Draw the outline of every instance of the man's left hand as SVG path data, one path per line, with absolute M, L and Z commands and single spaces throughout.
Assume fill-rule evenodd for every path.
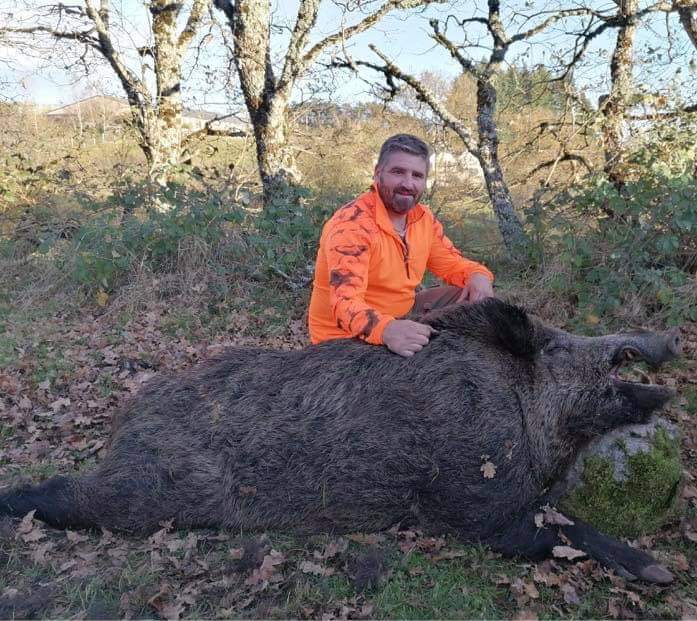
M 488 277 L 480 273 L 474 273 L 468 280 L 462 291 L 462 294 L 456 303 L 462 303 L 466 302 L 473 303 L 491 297 L 495 297 L 492 284 Z

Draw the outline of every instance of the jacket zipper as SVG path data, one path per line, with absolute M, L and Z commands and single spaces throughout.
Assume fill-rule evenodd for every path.
M 399 238 L 403 245 L 403 258 L 407 276 L 407 278 L 410 278 L 409 259 L 409 248 L 408 244 L 406 240 L 406 230 L 405 233 L 404 238 Z

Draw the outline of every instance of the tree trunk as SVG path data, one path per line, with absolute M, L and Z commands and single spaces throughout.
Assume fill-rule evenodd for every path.
M 515 211 L 508 187 L 505 181 L 498 156 L 498 134 L 495 117 L 497 94 L 489 76 L 483 75 L 477 79 L 477 119 L 479 146 L 477 155 L 483 172 L 485 181 L 505 247 L 511 255 L 515 256 L 528 245 L 529 240 L 525 232 L 522 224 Z
M 685 31 L 696 49 L 697 49 L 697 7 L 686 6 L 679 8 L 679 17 Z M 692 174 L 695 179 L 697 179 L 697 152 L 694 157 Z
M 300 182 L 301 176 L 295 167 L 294 160 L 287 141 L 287 102 L 277 96 L 272 103 L 270 110 L 260 111 L 258 121 L 254 126 L 258 166 L 263 189 L 264 204 L 268 205 L 275 196 L 287 196 L 289 190 Z
M 153 48 L 140 48 L 137 52 L 143 56 L 151 55 L 154 61 L 156 92 L 154 97 L 145 79 L 129 69 L 113 42 L 110 27 L 110 0 L 100 0 L 99 9 L 95 7 L 94 0 L 85 0 L 85 15 L 94 23 L 98 45 L 94 46 L 109 63 L 120 81 L 128 99 L 133 125 L 138 135 L 139 145 L 146 157 L 150 178 L 162 183 L 169 181 L 173 168 L 181 163 L 183 151 L 182 104 L 181 93 L 181 66 L 184 53 L 191 42 L 210 6 L 212 0 L 192 0 L 189 16 L 182 31 L 177 32 L 177 23 L 185 4 L 168 0 L 151 0 L 149 7 L 152 19 Z
M 626 181 L 627 171 L 627 156 L 625 140 L 623 135 L 625 114 L 633 91 L 633 48 L 637 27 L 634 16 L 638 8 L 638 0 L 617 0 L 621 15 L 628 21 L 618 31 L 617 38 L 610 65 L 611 83 L 611 90 L 601 107 L 604 119 L 602 129 L 604 148 L 604 171 L 608 179 L 618 191 L 623 192 Z
M 182 124 L 181 69 L 182 52 L 179 47 L 177 27 L 177 18 L 182 6 L 167 0 L 156 0 L 149 6 L 153 18 L 154 54 L 156 85 L 156 100 L 153 114 L 148 115 L 150 125 L 147 137 L 150 155 L 149 165 L 151 178 L 162 183 L 168 180 L 174 167 L 181 163 L 183 134 Z
M 235 60 L 246 105 L 254 131 L 258 165 L 263 191 L 264 204 L 268 205 L 274 196 L 287 194 L 287 188 L 299 181 L 299 176 L 294 167 L 287 142 L 287 121 L 289 97 L 293 82 L 280 86 L 274 76 L 270 58 L 270 3 L 266 0 L 237 0 L 233 8 L 226 10 L 232 26 L 235 49 Z

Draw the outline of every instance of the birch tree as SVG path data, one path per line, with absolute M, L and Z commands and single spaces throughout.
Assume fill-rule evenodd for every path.
M 274 63 L 272 57 L 272 23 L 271 2 L 267 0 L 214 0 L 214 5 L 225 14 L 232 35 L 233 55 L 246 105 L 255 137 L 257 161 L 266 205 L 281 190 L 300 181 L 288 139 L 289 110 L 294 89 L 298 82 L 325 51 L 342 44 L 375 25 L 387 15 L 395 10 L 421 7 L 443 0 L 420 0 L 352 1 L 333 4 L 362 11 L 363 17 L 352 25 L 343 27 L 311 44 L 323 0 L 300 0 L 289 42 L 279 66 Z
M 46 4 L 30 4 L 5 14 L 0 31 L 6 40 L 10 36 L 15 43 L 40 54 L 52 53 L 56 63 L 81 67 L 90 73 L 95 54 L 106 62 L 117 78 L 126 96 L 139 143 L 147 161 L 149 177 L 165 182 L 174 167 L 181 163 L 187 136 L 182 124 L 182 69 L 184 57 L 208 16 L 212 0 L 192 0 L 177 2 L 166 0 L 151 0 L 140 5 L 149 17 L 150 32 L 146 41 L 139 45 L 135 34 L 128 29 L 139 19 L 114 9 L 110 0 L 83 0 L 79 4 L 69 5 L 58 2 Z

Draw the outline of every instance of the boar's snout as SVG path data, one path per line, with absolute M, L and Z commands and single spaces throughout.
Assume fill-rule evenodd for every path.
M 679 330 L 678 328 L 674 328 L 665 334 L 666 346 L 667 349 L 673 358 L 680 356 L 682 352 L 682 343 Z
M 663 364 L 680 356 L 682 349 L 681 337 L 678 328 L 661 333 L 643 332 L 624 335 L 616 349 L 613 358 L 613 364 L 617 366 L 627 361 L 642 360 L 648 363 L 651 367 L 656 368 Z
M 647 415 L 667 402 L 675 395 L 675 391 L 671 388 L 650 383 L 650 378 L 644 374 L 642 381 L 628 381 L 619 376 L 625 365 L 632 362 L 643 361 L 653 368 L 657 368 L 662 364 L 679 356 L 681 352 L 681 340 L 677 328 L 663 333 L 655 333 L 647 331 L 624 334 L 612 339 L 615 346 L 612 363 L 611 378 L 617 390 L 631 401 L 637 410 Z

